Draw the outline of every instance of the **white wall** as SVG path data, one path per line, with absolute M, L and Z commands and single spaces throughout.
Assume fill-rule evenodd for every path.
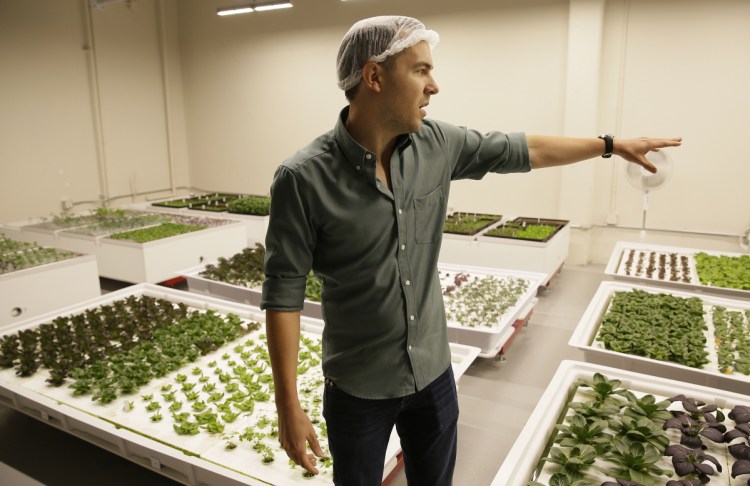
M 86 12 L 89 2 L 85 0 L 0 0 L 0 168 L 0 221 L 7 222 L 60 213 L 62 199 L 76 203 L 111 198 L 111 205 L 121 204 L 135 199 L 127 195 L 167 190 L 189 184 L 177 28 L 177 3 L 173 0 L 138 0 L 129 5 L 122 3 L 91 10 L 90 24 Z M 167 103 L 170 108 L 170 137 L 167 137 Z M 82 203 L 75 206 L 76 210 L 94 206 Z M 92 28 L 92 37 L 87 34 L 89 24 Z M 164 78 L 170 88 L 165 91 Z
M 297 0 L 293 9 L 225 18 L 215 16 L 216 8 L 233 3 L 229 0 L 164 0 L 172 138 L 166 141 L 164 94 L 159 54 L 157 0 L 134 0 L 131 7 L 116 4 L 94 12 L 107 182 L 100 188 L 96 138 L 82 33 L 81 1 L 73 0 L 0 0 L 0 165 L 0 222 L 57 212 L 61 198 L 95 199 L 105 190 L 112 196 L 184 186 L 213 190 L 266 193 L 276 166 L 313 137 L 331 128 L 346 100 L 335 85 L 335 55 L 341 37 L 355 20 L 371 15 L 400 14 L 416 16 L 442 35 L 434 54 L 435 76 L 442 90 L 430 104 L 429 116 L 479 129 L 569 135 L 593 135 L 610 130 L 619 136 L 685 136 L 684 147 L 670 151 L 676 170 L 669 185 L 650 194 L 648 240 L 738 251 L 736 235 L 750 226 L 750 206 L 747 199 L 750 165 L 742 143 L 750 106 L 750 3 L 744 0 L 606 0 L 603 15 L 584 15 L 601 7 L 596 0 Z M 625 180 L 622 160 L 595 159 L 573 168 L 561 168 L 455 183 L 449 205 L 455 209 L 570 219 L 578 227 L 572 236 L 571 262 L 603 261 L 617 238 L 637 239 L 642 217 L 642 195 Z M 601 35 L 591 46 L 579 37 L 581 27 Z M 170 182 L 167 156 L 171 146 L 173 175 Z M 7 205 L 17 198 L 28 206 Z

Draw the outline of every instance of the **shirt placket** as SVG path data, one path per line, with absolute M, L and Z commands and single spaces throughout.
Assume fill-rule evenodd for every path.
M 405 203 L 406 198 L 405 189 L 401 168 L 403 163 L 401 154 L 398 150 L 394 155 L 391 164 L 391 181 L 393 189 L 394 208 L 397 225 L 397 259 L 400 278 L 400 283 L 406 303 L 406 310 L 405 314 L 407 335 L 406 344 L 406 349 L 416 376 L 417 372 L 415 366 L 418 362 L 417 355 L 417 345 L 416 340 L 419 317 L 417 313 L 417 308 L 412 273 L 409 263 L 408 252 L 410 244 L 407 239 L 408 231 L 408 209 Z

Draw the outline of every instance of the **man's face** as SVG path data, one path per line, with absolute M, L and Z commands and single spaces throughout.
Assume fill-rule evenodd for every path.
M 426 41 L 422 41 L 396 55 L 390 68 L 385 70 L 383 88 L 384 113 L 388 128 L 399 134 L 416 132 L 420 129 L 422 120 L 426 115 L 425 109 L 429 102 L 430 96 L 438 93 L 439 89 L 432 76 L 432 58 L 430 48 Z

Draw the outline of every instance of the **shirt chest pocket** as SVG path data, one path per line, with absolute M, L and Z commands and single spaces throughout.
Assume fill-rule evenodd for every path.
M 436 243 L 440 241 L 442 237 L 444 225 L 444 201 L 442 187 L 438 187 L 427 195 L 414 200 L 415 224 L 415 236 L 416 242 L 421 244 Z

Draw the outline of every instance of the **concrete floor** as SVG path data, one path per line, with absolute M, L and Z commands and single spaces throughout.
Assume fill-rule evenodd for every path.
M 584 360 L 581 352 L 568 346 L 567 341 L 600 283 L 605 277 L 602 265 L 566 266 L 553 281 L 549 290 L 540 291 L 539 299 L 529 323 L 516 337 L 503 361 L 478 358 L 459 381 L 459 450 L 454 480 L 455 486 L 478 486 L 489 485 L 561 361 L 567 359 Z M 171 480 L 5 406 L 0 405 L 0 483 L 4 486 L 58 485 L 161 486 L 178 484 Z M 407 483 L 402 470 L 392 482 L 392 486 L 403 486 Z M 117 287 L 117 282 L 102 282 L 103 290 L 112 290 Z

